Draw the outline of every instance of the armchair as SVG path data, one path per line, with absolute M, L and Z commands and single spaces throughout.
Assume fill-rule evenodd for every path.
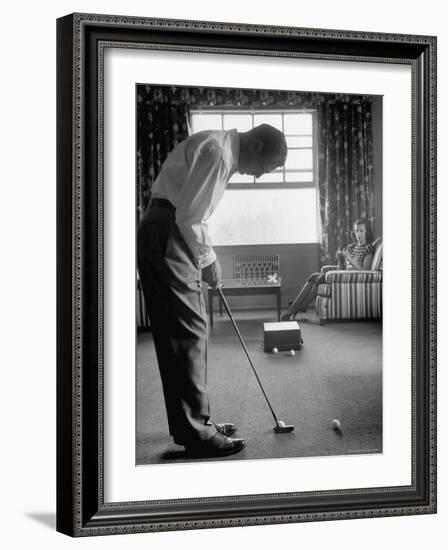
M 374 243 L 374 253 L 370 270 L 357 271 L 351 270 L 337 270 L 335 266 L 324 266 L 321 270 L 325 272 L 325 281 L 318 285 L 316 301 L 316 311 L 322 326 L 327 320 L 340 319 L 360 319 L 367 318 L 376 319 L 382 317 L 382 260 L 383 248 L 382 239 L 378 238 Z

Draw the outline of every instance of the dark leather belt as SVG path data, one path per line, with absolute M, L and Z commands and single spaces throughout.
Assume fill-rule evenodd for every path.
M 175 206 L 166 199 L 162 198 L 153 198 L 151 201 L 151 206 L 156 206 L 175 210 Z

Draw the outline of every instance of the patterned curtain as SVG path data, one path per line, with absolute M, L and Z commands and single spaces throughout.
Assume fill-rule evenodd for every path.
M 321 103 L 318 109 L 319 155 L 318 165 L 319 177 L 319 203 L 322 229 L 321 256 L 322 263 L 334 261 L 336 249 L 347 245 L 351 241 L 350 232 L 354 221 L 358 218 L 367 219 L 373 229 L 375 220 L 374 205 L 373 155 L 372 132 L 372 102 L 368 97 L 344 96 L 334 101 L 328 101 Z
M 137 222 L 150 201 L 152 185 L 158 174 L 165 159 L 171 150 L 188 136 L 189 106 L 181 94 L 173 93 L 171 88 L 161 87 L 139 86 L 137 92 Z

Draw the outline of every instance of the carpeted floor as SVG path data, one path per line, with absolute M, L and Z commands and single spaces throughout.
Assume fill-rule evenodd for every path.
M 277 434 L 273 433 L 274 421 L 228 317 L 216 317 L 215 327 L 210 333 L 208 382 L 211 404 L 212 419 L 217 422 L 234 422 L 239 428 L 236 436 L 246 438 L 247 448 L 239 454 L 215 460 L 234 460 L 375 453 L 382 453 L 382 324 L 377 322 L 338 322 L 320 326 L 315 311 L 310 311 L 298 318 L 305 346 L 292 357 L 282 352 L 277 355 L 263 353 L 263 322 L 276 321 L 271 311 L 235 312 L 234 315 L 266 392 L 279 418 L 296 427 L 291 434 Z M 136 459 L 138 464 L 183 462 L 192 460 L 184 455 L 183 448 L 174 444 L 169 436 L 161 385 L 151 333 L 138 334 L 137 357 L 137 437 Z M 338 419 L 343 427 L 339 434 L 332 429 L 332 419 Z

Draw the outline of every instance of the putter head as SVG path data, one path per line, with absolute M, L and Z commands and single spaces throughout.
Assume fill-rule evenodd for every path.
M 288 433 L 293 431 L 294 429 L 294 425 L 281 425 L 277 424 L 274 428 L 274 432 L 277 433 Z

